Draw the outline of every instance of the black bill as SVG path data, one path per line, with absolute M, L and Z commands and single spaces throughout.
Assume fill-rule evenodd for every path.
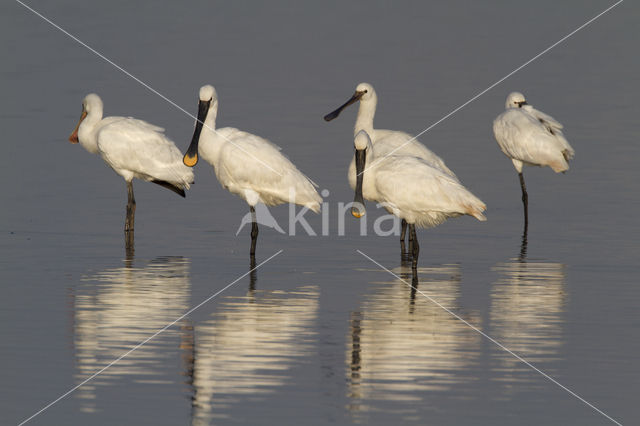
M 189 147 L 186 153 L 183 158 L 183 162 L 186 166 L 193 167 L 197 164 L 198 160 L 198 145 L 204 121 L 208 112 L 211 101 L 204 101 L 200 100 L 199 103 L 197 120 L 195 130 Z
M 326 121 L 330 121 L 338 117 L 342 110 L 359 100 L 363 96 L 365 92 L 363 90 L 362 92 L 356 91 L 350 99 L 344 104 L 332 112 L 324 116 L 324 120 Z

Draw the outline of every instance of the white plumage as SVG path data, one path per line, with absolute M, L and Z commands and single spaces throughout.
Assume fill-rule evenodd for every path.
M 351 98 L 344 104 L 324 117 L 327 122 L 339 116 L 343 109 L 359 100 L 360 104 L 354 128 L 354 136 L 361 130 L 366 131 L 375 147 L 378 158 L 383 158 L 389 155 L 399 156 L 406 155 L 420 158 L 433 167 L 438 169 L 453 179 L 457 181 L 457 176 L 446 165 L 443 160 L 417 140 L 414 136 L 401 131 L 374 129 L 373 124 L 377 103 L 377 95 L 372 85 L 360 82 Z M 350 163 L 348 174 L 350 185 L 354 188 L 356 180 L 356 167 L 355 158 Z M 407 221 L 403 220 L 400 241 L 404 242 Z
M 103 102 L 97 94 L 88 94 L 83 101 L 83 117 L 70 139 L 72 143 L 80 143 L 88 152 L 100 154 L 103 159 L 111 168 L 128 182 L 135 178 L 147 181 L 161 180 L 171 184 L 180 189 L 188 189 L 194 178 L 192 170 L 181 163 L 182 155 L 174 143 L 163 134 L 164 129 L 141 120 L 129 117 L 108 117 L 103 119 Z
M 255 239 L 258 235 L 254 206 L 259 202 L 270 206 L 286 203 L 293 203 L 306 207 L 315 212 L 319 212 L 322 199 L 315 189 L 315 185 L 310 179 L 297 169 L 295 165 L 280 152 L 280 148 L 264 138 L 233 128 L 215 129 L 218 106 L 218 99 L 215 89 L 207 84 L 200 89 L 198 119 L 191 144 L 184 158 L 184 163 L 189 166 L 195 166 L 199 155 L 214 167 L 216 176 L 221 185 L 230 192 L 239 196 L 247 202 L 254 217 L 252 231 L 252 255 L 255 251 Z
M 568 171 L 569 167 L 568 161 L 574 157 L 574 151 L 562 133 L 563 126 L 557 120 L 527 104 L 524 95 L 518 92 L 513 92 L 508 95 L 505 105 L 506 110 L 493 121 L 493 128 L 495 137 L 503 153 L 512 160 L 514 166 L 518 173 L 522 192 L 522 199 L 524 207 L 525 225 L 524 231 L 526 236 L 528 225 L 528 196 L 522 171 L 524 165 L 533 166 L 550 166 L 556 173 Z
M 89 152 L 99 154 L 108 165 L 127 182 L 129 198 L 125 231 L 133 231 L 135 200 L 133 196 L 132 180 L 135 178 L 156 183 L 173 191 L 184 197 L 184 190 L 189 188 L 194 176 L 191 169 L 182 164 L 182 155 L 174 143 L 163 134 L 164 129 L 131 117 L 111 117 L 103 118 L 103 102 L 97 94 L 89 94 L 84 98 L 81 118 L 69 139 L 72 143 L 79 143 Z
M 362 203 L 362 198 L 380 203 L 387 211 L 408 222 L 412 237 L 413 267 L 416 268 L 419 248 L 414 226 L 425 228 L 437 226 L 449 218 L 464 215 L 470 215 L 481 221 L 487 220 L 482 213 L 486 208 L 485 204 L 462 185 L 457 178 L 435 167 L 423 158 L 407 155 L 397 155 L 379 156 L 377 146 L 373 144 L 368 134 L 363 129 L 356 134 L 354 141 L 356 152 L 356 176 L 361 174 L 361 178 L 350 184 L 356 192 L 355 201 Z M 357 205 L 353 207 L 354 215 L 358 217 L 363 214 Z
M 503 153 L 512 160 L 517 171 L 522 173 L 523 165 L 536 166 L 549 166 L 556 172 L 563 172 L 569 169 L 568 161 L 574 157 L 574 151 L 562 133 L 563 126 L 557 120 L 527 104 L 525 98 L 521 93 L 513 92 L 507 97 L 506 110 L 494 120 L 493 127 L 495 137 Z
M 363 172 L 362 193 L 365 199 L 381 203 L 387 211 L 419 227 L 426 228 L 437 226 L 449 218 L 464 215 L 470 215 L 481 221 L 487 220 L 482 213 L 486 208 L 485 204 L 464 187 L 457 179 L 430 164 L 422 158 L 404 155 L 392 155 L 384 157 L 378 154 L 378 149 L 365 131 L 359 131 L 354 140 L 356 150 L 366 149 L 366 159 Z M 355 182 L 351 186 L 355 191 L 356 187 Z
M 457 180 L 456 176 L 446 165 L 443 160 L 417 140 L 414 136 L 401 131 L 374 129 L 373 124 L 377 103 L 377 95 L 371 84 L 361 82 L 356 88 L 354 95 L 343 105 L 331 113 L 325 116 L 325 120 L 329 121 L 337 117 L 343 109 L 359 100 L 360 104 L 354 129 L 354 136 L 361 130 L 366 131 L 376 149 L 376 154 L 378 158 L 390 155 L 408 155 L 421 158 L 433 167 L 437 168 Z M 349 165 L 349 182 L 355 182 L 355 160 Z

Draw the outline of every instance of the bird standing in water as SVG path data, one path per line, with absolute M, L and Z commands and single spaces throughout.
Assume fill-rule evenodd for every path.
M 360 130 L 354 138 L 356 171 L 357 179 L 350 184 L 355 190 L 354 204 L 352 210 L 353 216 L 360 217 L 364 215 L 364 199 L 381 203 L 386 210 L 407 222 L 413 242 L 412 253 L 412 269 L 417 269 L 419 246 L 415 227 L 428 228 L 437 226 L 449 218 L 464 215 L 470 215 L 481 221 L 487 220 L 482 213 L 486 208 L 485 204 L 471 193 L 456 179 L 419 157 L 400 155 L 377 156 L 376 148 L 366 131 Z
M 356 88 L 355 92 L 349 100 L 335 110 L 324 117 L 324 121 L 330 121 L 338 117 L 343 110 L 355 102 L 360 102 L 359 108 L 354 129 L 354 136 L 361 130 L 366 131 L 376 149 L 377 158 L 383 158 L 389 155 L 407 155 L 420 158 L 433 167 L 438 169 L 452 178 L 458 180 L 455 174 L 445 164 L 443 160 L 417 140 L 414 136 L 401 131 L 374 129 L 373 124 L 377 103 L 377 95 L 372 85 L 368 83 L 359 83 Z M 353 187 L 356 177 L 355 159 L 350 163 L 348 177 Z M 402 229 L 400 239 L 403 248 L 408 223 L 402 218 Z M 411 253 L 412 236 L 410 232 L 409 237 Z
M 575 152 L 562 133 L 563 125 L 552 117 L 536 109 L 527 103 L 523 94 L 518 92 L 512 92 L 507 97 L 505 106 L 506 110 L 493 121 L 493 129 L 495 137 L 503 153 L 511 159 L 519 177 L 522 193 L 522 199 L 524 207 L 525 235 L 528 228 L 528 196 L 523 175 L 523 166 L 550 166 L 556 173 L 568 171 L 569 167 L 568 161 L 573 158 Z
M 277 146 L 264 138 L 230 127 L 215 129 L 218 106 L 218 96 L 213 86 L 206 85 L 200 88 L 197 120 L 191 143 L 183 160 L 185 165 L 192 167 L 196 165 L 200 156 L 213 166 L 217 179 L 226 190 L 239 196 L 246 201 L 252 214 L 252 223 L 250 256 L 254 257 L 258 233 L 258 226 L 254 206 L 260 202 L 268 206 L 278 205 L 284 203 L 293 203 L 306 207 L 315 212 L 319 212 L 322 199 L 315 189 L 316 185 L 282 154 Z
M 70 143 L 78 143 L 91 153 L 97 153 L 118 174 L 123 177 L 127 184 L 128 201 L 126 210 L 125 233 L 127 248 L 133 244 L 133 236 L 136 205 L 132 182 L 133 178 L 155 183 L 185 197 L 185 189 L 189 188 L 194 178 L 193 171 L 182 163 L 182 155 L 174 143 L 163 134 L 164 129 L 131 117 L 103 117 L 103 102 L 97 94 L 89 94 L 83 100 L 80 120 L 69 138 Z

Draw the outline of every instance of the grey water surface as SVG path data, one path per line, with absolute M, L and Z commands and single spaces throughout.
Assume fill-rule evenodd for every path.
M 256 263 L 282 252 L 249 275 L 249 227 L 236 234 L 247 205 L 220 187 L 208 163 L 196 165 L 196 182 L 184 200 L 157 185 L 136 181 L 137 216 L 134 253 L 125 254 L 123 234 L 126 184 L 97 157 L 66 141 L 80 116 L 82 97 L 93 91 L 103 98 L 106 115 L 134 116 L 165 128 L 167 134 L 184 152 L 192 136 L 194 120 L 15 1 L 0 4 L 0 126 L 2 130 L 0 239 L 0 424 L 19 424 L 235 280 L 239 281 L 27 422 L 45 425 L 182 424 L 425 424 L 434 425 L 559 424 L 613 424 L 593 406 L 622 424 L 639 424 L 640 365 L 639 202 L 640 187 L 638 109 L 640 66 L 637 44 L 640 6 L 627 0 L 420 137 L 421 141 L 442 157 L 468 188 L 488 205 L 486 223 L 465 216 L 419 233 L 421 249 L 417 281 L 402 260 L 397 236 L 375 236 L 372 225 L 385 213 L 369 202 L 365 222 L 339 215 L 339 203 L 354 199 L 345 176 L 353 151 L 352 131 L 357 105 L 328 124 L 321 117 L 349 99 L 359 81 L 374 84 L 379 100 L 375 126 L 418 133 L 614 3 L 606 1 L 296 2 L 32 1 L 27 4 L 194 115 L 199 87 L 208 82 L 216 86 L 220 100 L 218 125 L 238 127 L 270 139 L 325 191 L 324 215 L 304 214 L 315 236 L 298 224 L 295 237 L 261 228 Z M 577 155 L 566 175 L 539 168 L 524 169 L 529 192 L 530 220 L 526 247 L 522 243 L 522 207 L 517 173 L 494 141 L 491 125 L 512 90 L 524 92 L 530 103 L 560 120 Z M 479 332 L 485 333 L 588 402 L 592 407 L 509 354 Z M 269 209 L 278 223 L 288 232 L 288 206 Z M 393 275 L 370 261 L 357 250 L 388 268 Z

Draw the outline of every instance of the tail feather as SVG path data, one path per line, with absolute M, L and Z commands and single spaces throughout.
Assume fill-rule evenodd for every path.
M 483 213 L 486 209 L 486 205 L 482 204 L 478 205 L 468 205 L 466 210 L 466 214 L 467 214 L 474 217 L 478 220 L 481 221 L 485 221 L 487 220 Z
M 479 211 L 475 211 L 470 214 L 478 220 L 481 221 L 485 221 L 488 219 Z
M 320 211 L 320 203 L 318 202 L 313 202 L 309 203 L 306 203 L 304 206 L 316 213 L 319 213 Z
M 564 149 L 566 150 L 562 151 L 563 156 L 567 162 L 572 159 L 573 159 L 574 155 L 574 151 L 571 149 Z
M 566 159 L 563 157 L 562 159 L 558 161 L 554 161 L 554 162 L 549 164 L 549 168 L 550 166 L 554 172 L 558 173 L 563 172 L 567 172 L 565 171 L 569 170 L 569 165 Z

